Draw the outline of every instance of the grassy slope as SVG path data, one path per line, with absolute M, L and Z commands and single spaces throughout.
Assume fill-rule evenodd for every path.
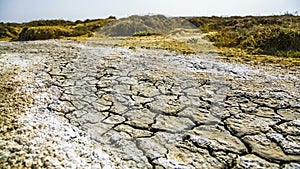
M 243 17 L 197 17 L 189 19 L 192 23 L 200 28 L 204 32 L 215 32 L 210 34 L 209 34 L 208 38 L 213 41 L 215 45 L 221 49 L 226 47 L 227 52 L 229 47 L 232 51 L 236 49 L 240 50 L 241 49 L 246 53 L 255 55 L 259 54 L 279 56 L 289 57 L 300 58 L 300 16 L 284 15 L 279 16 L 267 16 L 255 17 L 251 16 Z
M 59 20 L 42 20 L 19 24 L 15 23 L 0 23 L 0 40 L 6 40 L 11 41 L 18 40 L 22 41 L 31 40 L 35 40 L 54 39 L 70 37 L 91 36 L 96 30 L 115 19 L 114 17 L 110 17 L 106 19 L 100 19 L 80 21 L 73 22 L 69 21 Z

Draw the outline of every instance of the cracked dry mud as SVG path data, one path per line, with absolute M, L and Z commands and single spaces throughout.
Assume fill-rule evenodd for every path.
M 202 53 L 191 55 L 182 55 L 163 50 L 142 49 L 130 50 L 124 47 L 113 47 L 92 41 L 79 43 L 70 41 L 38 41 L 34 42 L 1 42 L 1 64 L 21 67 L 27 78 L 31 78 L 34 85 L 29 88 L 35 100 L 27 112 L 35 115 L 19 118 L 28 123 L 36 116 L 43 117 L 35 120 L 41 125 L 26 132 L 39 132 L 40 144 L 32 144 L 42 153 L 47 147 L 42 145 L 63 131 L 68 134 L 61 137 L 70 144 L 79 144 L 79 148 L 75 146 L 76 151 L 71 148 L 62 150 L 69 154 L 61 158 L 57 155 L 48 159 L 48 166 L 75 167 L 86 167 L 98 158 L 90 155 L 100 150 L 100 157 L 97 162 L 102 163 L 97 167 L 112 168 L 300 168 L 300 77 L 298 69 L 285 70 L 276 68 L 272 69 L 261 66 L 252 67 L 248 65 L 227 63 L 219 60 L 217 54 L 211 53 Z M 45 116 L 50 116 L 59 120 L 68 128 L 51 127 L 47 121 L 40 122 Z M 85 157 L 77 154 L 88 144 L 92 144 L 100 149 L 88 149 Z M 88 135 L 83 137 L 89 141 L 82 143 L 80 134 L 75 133 L 80 130 Z M 90 160 L 73 161 L 81 158 L 90 158 Z M 54 150 L 57 145 L 53 141 Z M 45 157 L 52 155 L 44 153 Z M 45 136 L 51 134 L 50 138 Z

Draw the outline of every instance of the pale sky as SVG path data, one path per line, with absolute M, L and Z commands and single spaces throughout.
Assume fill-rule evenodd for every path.
M 118 18 L 125 17 L 135 14 L 141 15 L 150 14 L 163 14 L 167 16 L 229 16 L 238 15 L 242 16 L 249 15 L 264 15 L 283 14 L 288 11 L 290 13 L 300 12 L 300 0 L 106 0 L 108 1 L 100 0 L 0 0 L 0 22 L 25 22 L 34 20 L 47 19 L 85 20 L 86 19 L 105 18 L 112 15 Z

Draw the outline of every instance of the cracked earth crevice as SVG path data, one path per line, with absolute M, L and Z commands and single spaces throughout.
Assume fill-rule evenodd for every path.
M 298 69 L 285 70 L 270 70 L 260 66 L 252 67 L 248 65 L 227 63 L 218 59 L 218 55 L 214 53 L 203 53 L 188 55 L 183 55 L 165 50 L 143 49 L 130 50 L 124 47 L 112 47 L 108 45 L 103 46 L 94 41 L 84 42 L 61 41 L 13 42 L 1 42 L 1 47 L 9 49 L 2 52 L 0 59 L 1 65 L 8 65 L 22 66 L 19 60 L 28 63 L 23 69 L 35 85 L 28 88 L 36 101 L 28 108 L 28 117 L 24 116 L 23 122 L 29 122 L 31 117 L 40 127 L 31 131 L 37 130 L 41 133 L 49 132 L 52 137 L 59 136 L 64 142 L 58 144 L 58 140 L 52 140 L 57 145 L 70 145 L 70 149 L 54 149 L 57 156 L 63 150 L 72 152 L 55 158 L 48 158 L 47 148 L 51 145 L 39 147 L 48 159 L 47 165 L 52 166 L 74 167 L 86 167 L 99 166 L 105 168 L 295 168 L 300 167 L 300 85 L 300 74 Z M 44 119 L 59 120 L 55 123 L 49 125 Z M 42 52 L 29 55 L 33 48 Z M 85 156 L 81 156 L 76 152 L 84 151 Z M 51 138 L 39 135 L 46 140 Z M 36 140 L 38 146 L 42 141 Z M 65 127 L 54 127 L 58 124 Z M 26 146 L 20 148 L 25 151 Z M 41 123 L 37 121 L 43 119 Z

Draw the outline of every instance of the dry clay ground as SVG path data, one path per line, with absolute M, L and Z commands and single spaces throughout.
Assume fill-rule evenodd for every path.
M 1 121 L 0 160 L 0 168 L 32 167 L 39 168 L 300 168 L 300 76 L 298 68 L 284 68 L 259 65 L 252 66 L 240 63 L 230 63 L 222 61 L 216 53 L 205 51 L 185 55 L 166 50 L 153 49 L 158 44 L 150 45 L 131 41 L 94 39 L 90 41 L 74 41 L 56 40 L 25 42 L 0 42 L 0 60 L 2 79 L 2 91 L 10 85 L 12 94 L 4 97 L 10 98 L 1 104 L 1 116 L 9 119 L 13 119 L 14 123 Z M 203 43 L 198 41 L 200 37 L 192 37 L 187 40 L 191 43 Z M 136 47 L 123 47 L 128 43 Z M 18 97 L 14 101 L 13 96 Z M 173 44 L 168 42 L 164 45 Z

